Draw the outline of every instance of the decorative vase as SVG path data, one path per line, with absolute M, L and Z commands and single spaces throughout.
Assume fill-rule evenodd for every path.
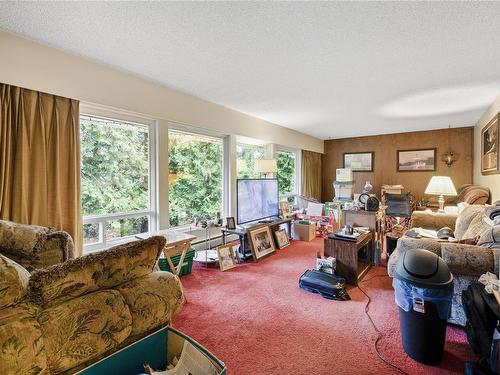
M 365 185 L 363 189 L 363 193 L 367 193 L 372 192 L 370 191 L 374 188 L 373 187 L 370 183 L 370 181 L 366 181 Z

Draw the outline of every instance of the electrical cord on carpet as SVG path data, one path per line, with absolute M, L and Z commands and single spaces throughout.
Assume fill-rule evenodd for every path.
M 374 348 L 376 353 L 381 360 L 387 365 L 391 367 L 404 375 L 409 375 L 407 372 L 392 363 L 382 355 L 379 351 L 377 346 L 379 341 L 382 337 L 382 334 L 375 324 L 372 318 L 369 313 L 369 306 L 372 301 L 370 296 L 361 288 L 359 283 L 357 287 L 367 298 L 367 302 L 365 306 L 365 312 L 370 322 L 377 334 L 377 337 L 374 344 Z M 388 275 L 376 275 L 364 281 L 368 281 L 376 277 L 386 276 Z

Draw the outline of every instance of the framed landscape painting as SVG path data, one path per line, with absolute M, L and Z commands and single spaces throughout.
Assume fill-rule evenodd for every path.
M 499 120 L 500 114 L 498 114 L 481 130 L 481 172 L 483 175 L 500 173 L 499 156 L 500 152 L 499 147 L 499 136 L 500 124 L 499 126 L 500 118 Z
M 374 152 L 356 152 L 352 153 L 343 153 L 343 168 L 350 168 L 354 172 L 373 172 L 374 156 Z
M 436 171 L 436 151 L 435 147 L 430 149 L 402 150 L 397 150 L 397 171 L 399 172 L 410 171 L 414 172 L 421 171 Z

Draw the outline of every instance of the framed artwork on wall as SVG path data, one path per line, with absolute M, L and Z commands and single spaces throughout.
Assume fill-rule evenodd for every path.
M 343 153 L 343 168 L 350 168 L 354 172 L 373 172 L 374 164 L 374 152 L 355 152 L 351 153 Z
M 436 148 L 431 148 L 429 149 L 401 150 L 397 150 L 397 171 L 400 172 L 436 171 Z
M 481 132 L 481 173 L 484 175 L 500 173 L 500 162 L 499 158 L 500 150 L 499 148 L 500 114 L 499 112 L 487 125 L 485 125 Z
M 276 251 L 273 240 L 271 232 L 269 226 L 261 226 L 254 229 L 249 229 L 248 233 L 250 238 L 251 242 L 252 253 L 255 260 L 257 260 Z

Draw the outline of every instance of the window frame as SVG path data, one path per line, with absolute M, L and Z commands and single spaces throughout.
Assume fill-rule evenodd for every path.
M 188 134 L 216 138 L 221 140 L 223 153 L 222 156 L 221 171 L 222 175 L 221 184 L 221 200 L 220 213 L 222 219 L 227 213 L 226 202 L 229 198 L 229 176 L 230 174 L 228 170 L 229 161 L 230 154 L 229 135 L 215 131 L 211 131 L 207 129 L 202 129 L 188 125 L 174 122 L 168 122 L 168 142 L 166 146 L 168 149 L 170 138 L 170 132 L 171 130 L 179 132 L 183 132 Z M 170 202 L 169 198 L 170 192 L 170 186 L 168 186 L 167 192 L 168 208 L 167 216 L 168 228 L 174 230 L 182 232 L 188 232 L 193 229 L 191 224 L 184 224 L 177 226 L 170 226 Z M 170 172 L 170 164 L 167 162 L 168 172 Z M 168 153 L 170 157 L 170 152 L 168 152 Z
M 301 150 L 285 146 L 277 145 L 276 149 L 276 153 L 280 151 L 283 152 L 293 153 L 295 157 L 295 161 L 294 182 L 294 187 L 293 191 L 288 194 L 295 194 L 300 195 L 302 190 L 301 181 Z
M 262 149 L 262 157 L 258 159 L 253 159 L 255 163 L 256 160 L 261 160 L 266 158 L 266 144 L 256 144 L 246 143 L 241 141 L 237 141 L 236 144 L 236 152 L 235 156 L 236 160 L 235 159 L 236 165 L 236 178 L 238 179 L 245 178 L 239 176 L 238 163 L 239 158 L 238 151 L 238 146 L 245 147 L 256 149 Z M 260 178 L 259 174 L 254 175 L 248 178 Z
M 105 214 L 91 215 L 84 215 L 82 218 L 82 231 L 85 224 L 98 224 L 99 238 L 98 242 L 83 245 L 83 254 L 86 254 L 103 250 L 112 246 L 130 241 L 136 235 L 130 235 L 122 237 L 110 239 L 106 239 L 105 230 L 107 221 L 148 216 L 148 233 L 158 230 L 157 179 L 157 122 L 153 119 L 128 113 L 108 110 L 102 110 L 102 108 L 96 108 L 89 106 L 85 106 L 80 110 L 79 119 L 84 116 L 96 119 L 127 123 L 127 125 L 134 125 L 143 126 L 148 129 L 148 162 L 149 166 L 148 177 L 148 208 L 141 210 Z

